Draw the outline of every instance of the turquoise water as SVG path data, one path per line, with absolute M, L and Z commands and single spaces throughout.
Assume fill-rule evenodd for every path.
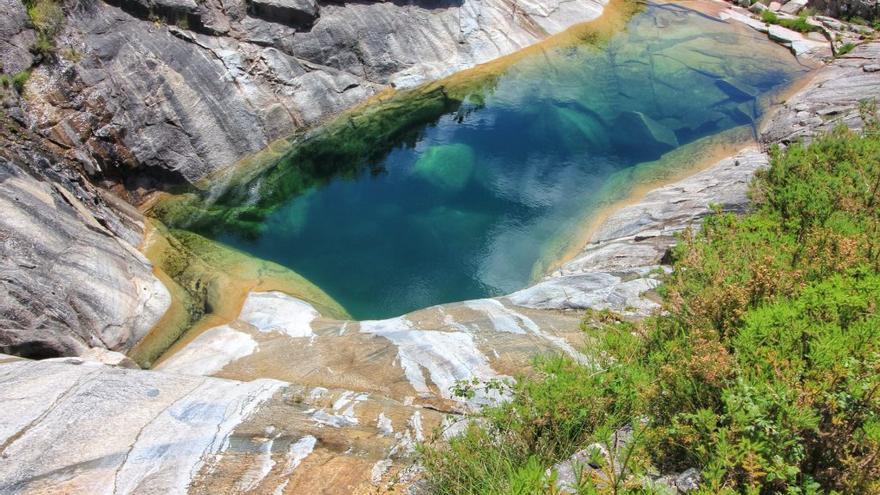
M 768 95 L 786 86 L 806 71 L 788 53 L 759 34 L 680 7 L 652 5 L 629 21 L 628 27 L 600 49 L 586 44 L 556 48 L 520 61 L 462 101 L 443 98 L 410 115 L 375 126 L 364 126 L 361 136 L 355 123 L 341 135 L 290 153 L 262 175 L 213 199 L 201 215 L 191 216 L 183 225 L 253 255 L 287 265 L 319 286 L 358 319 L 389 317 L 434 304 L 507 293 L 528 285 L 533 268 L 559 240 L 578 226 L 623 172 L 701 138 L 740 126 L 754 126 Z

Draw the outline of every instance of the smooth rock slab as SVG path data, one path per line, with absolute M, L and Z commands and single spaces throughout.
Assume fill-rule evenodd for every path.
M 375 464 L 387 465 L 375 483 L 390 481 L 413 452 L 414 443 L 442 421 L 439 413 L 407 406 L 378 396 L 342 390 L 308 389 L 274 380 L 259 379 L 249 383 L 140 370 L 124 370 L 96 364 L 74 364 L 60 360 L 28 361 L 0 356 L 0 494 L 82 493 L 87 494 L 152 494 L 283 493 L 349 493 L 372 489 Z M 337 422 L 320 420 L 324 418 L 339 418 Z
M 281 388 L 283 383 L 270 380 L 259 380 L 249 383 L 184 377 L 132 370 L 123 370 L 96 365 L 73 365 L 62 363 L 20 361 L 0 365 L 0 401 L 5 405 L 0 420 L 0 455 L 5 459 L 0 465 L 0 493 L 38 493 L 48 491 L 97 494 L 128 493 L 183 493 L 195 473 L 216 454 L 223 450 L 232 431 Z

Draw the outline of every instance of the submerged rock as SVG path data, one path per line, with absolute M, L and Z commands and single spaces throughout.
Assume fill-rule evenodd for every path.
M 437 187 L 450 192 L 456 192 L 462 190 L 471 179 L 475 165 L 475 158 L 473 150 L 465 144 L 457 143 L 453 144 L 432 146 L 423 153 L 416 162 L 413 168 L 413 172 L 431 183 Z
M 645 146 L 651 149 L 658 149 L 667 151 L 677 147 L 679 143 L 673 131 L 660 124 L 641 112 L 635 111 L 626 111 L 619 114 L 615 126 L 622 131 L 613 138 L 623 146 L 631 146 L 636 147 Z

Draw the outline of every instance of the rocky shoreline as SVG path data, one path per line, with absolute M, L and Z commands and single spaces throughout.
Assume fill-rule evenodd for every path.
M 747 188 L 754 172 L 768 164 L 767 147 L 828 130 L 839 123 L 858 128 L 860 102 L 880 97 L 880 43 L 868 41 L 820 69 L 814 78 L 763 122 L 759 144 L 723 160 L 697 174 L 651 192 L 606 219 L 580 254 L 531 287 L 505 297 L 434 306 L 389 320 L 358 322 L 326 318 L 307 303 L 278 292 L 252 292 L 236 320 L 207 330 L 149 371 L 127 370 L 95 363 L 88 356 L 31 361 L 0 354 L 0 399 L 8 406 L 0 416 L 0 492 L 40 493 L 50 489 L 87 493 L 146 492 L 362 493 L 402 490 L 416 474 L 409 461 L 415 443 L 429 437 L 435 426 L 454 432 L 456 414 L 498 397 L 486 390 L 466 399 L 449 391 L 458 380 L 502 379 L 527 369 L 530 357 L 539 352 L 563 352 L 587 363 L 576 349 L 585 343 L 578 326 L 582 309 L 608 309 L 638 318 L 659 307 L 650 290 L 658 285 L 665 255 L 677 233 L 696 224 L 715 204 L 734 212 L 748 208 Z M 143 227 L 141 215 L 69 171 L 85 165 L 54 145 L 41 145 L 40 132 L 3 134 L 0 198 L 7 213 L 0 221 L 4 252 L 3 347 L 36 358 L 89 353 L 89 346 L 127 351 L 165 311 L 168 296 L 137 249 Z M 208 16 L 198 16 L 197 36 L 216 28 Z M 160 12 L 195 14 L 182 3 L 161 6 Z M 255 16 L 278 15 L 278 5 L 268 1 Z M 23 328 L 40 338 L 15 342 Z M 104 354 L 96 358 L 120 364 L 121 356 Z M 49 296 L 61 290 L 66 296 L 59 303 Z M 105 283 L 103 292 L 93 288 L 95 278 Z M 124 11 L 99 4 L 119 16 Z M 304 14 L 290 14 L 297 23 Z
M 15 176 L 18 181 L 4 181 L 0 199 L 12 214 L 0 220 L 2 284 L 0 350 L 28 357 L 77 356 L 96 348 L 126 353 L 167 311 L 170 297 L 137 247 L 142 245 L 145 219 L 125 201 L 136 204 L 150 191 L 195 182 L 218 170 L 225 170 L 294 130 L 306 128 L 385 89 L 431 79 L 513 52 L 576 23 L 599 17 L 604 7 L 600 1 L 525 4 L 513 17 L 500 14 L 510 8 L 503 2 L 314 4 L 314 18 L 302 24 L 297 4 L 267 8 L 247 2 L 89 2 L 66 5 L 52 55 L 37 55 L 28 48 L 41 35 L 19 0 L 4 0 L 0 31 L 10 41 L 0 44 L 3 77 L 28 76 L 22 84 L 0 83 L 3 128 L 0 132 L 0 159 L 4 177 Z

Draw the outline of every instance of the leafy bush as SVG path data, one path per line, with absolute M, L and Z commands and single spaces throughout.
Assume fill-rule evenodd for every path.
M 26 83 L 30 77 L 31 73 L 30 70 L 25 70 L 12 75 L 12 81 L 13 87 L 20 93 L 22 92 Z
M 665 313 L 635 325 L 590 313 L 585 322 L 596 367 L 583 366 L 561 357 L 540 358 L 536 363 L 537 374 L 520 378 L 511 390 L 511 401 L 485 410 L 462 436 L 422 449 L 431 487 L 438 493 L 550 493 L 553 477 L 545 469 L 592 442 L 607 442 L 609 432 L 626 425 L 645 425 L 624 476 L 626 483 L 616 485 L 595 476 L 584 483 L 581 493 L 647 493 L 638 481 L 646 472 L 678 472 L 693 466 L 702 471 L 701 493 L 880 493 L 880 135 L 876 119 L 867 117 L 864 135 L 841 128 L 806 145 L 794 145 L 784 152 L 773 150 L 770 170 L 759 174 L 751 188 L 754 210 L 746 216 L 718 213 L 708 218 L 699 232 L 685 232 L 674 252 L 674 270 L 665 284 Z

